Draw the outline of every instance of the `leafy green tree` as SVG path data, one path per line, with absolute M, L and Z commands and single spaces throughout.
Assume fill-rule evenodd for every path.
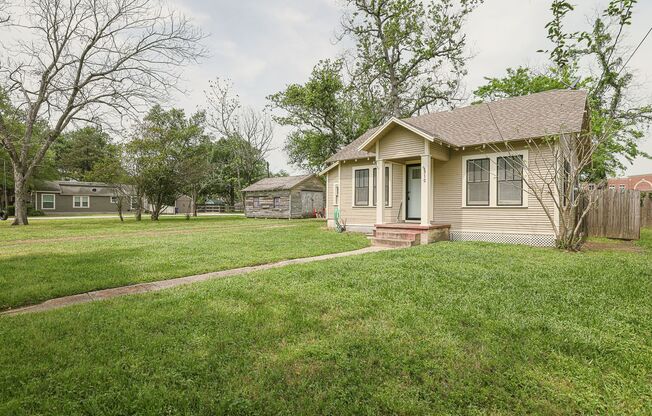
M 344 81 L 342 75 L 342 61 L 333 61 L 325 60 L 318 63 L 313 70 L 309 79 L 304 85 L 290 84 L 286 89 L 268 97 L 272 107 L 282 111 L 282 115 L 275 115 L 273 120 L 282 125 L 295 127 L 285 141 L 285 148 L 291 163 L 305 170 L 314 172 L 323 169 L 325 160 L 370 128 L 381 121 L 380 116 L 372 111 L 373 106 L 367 104 L 363 98 L 356 96 L 355 89 Z
M 538 73 L 527 67 L 519 67 L 515 69 L 507 68 L 505 77 L 495 78 L 486 77 L 487 84 L 479 87 L 474 91 L 474 95 L 479 99 L 476 103 L 496 100 L 557 89 L 565 89 L 574 81 L 569 78 L 569 73 L 560 74 L 551 70 L 544 73 Z
M 583 180 L 599 181 L 625 168 L 623 160 L 631 162 L 638 156 L 650 157 L 639 148 L 645 129 L 652 120 L 652 108 L 651 104 L 633 105 L 635 75 L 626 68 L 631 55 L 622 43 L 625 30 L 632 20 L 636 0 L 611 0 L 601 14 L 591 19 L 591 30 L 570 32 L 565 29 L 563 24 L 565 16 L 575 9 L 569 2 L 554 0 L 551 5 L 553 19 L 546 25 L 549 40 L 553 45 L 552 49 L 543 51 L 550 57 L 550 68 L 541 74 L 529 68 L 508 69 L 505 77 L 489 78 L 487 84 L 478 88 L 474 93 L 482 102 L 507 97 L 560 88 L 579 88 L 588 90 L 591 111 L 590 118 L 593 137 L 600 138 L 600 144 L 596 146 L 591 164 L 587 165 Z
M 253 165 L 248 164 L 247 159 L 241 157 L 243 147 L 250 146 L 247 142 L 238 137 L 225 137 L 212 144 L 211 161 L 215 174 L 211 189 L 213 194 L 222 197 L 227 203 L 227 205 L 233 206 L 242 201 L 242 197 L 241 190 L 250 184 L 266 176 L 267 172 L 267 167 L 266 163 L 257 163 Z M 249 150 L 253 152 L 254 148 Z
M 111 138 L 107 133 L 96 127 L 88 126 L 70 132 L 62 135 L 61 139 L 52 145 L 55 155 L 55 162 L 62 178 L 80 180 L 95 180 L 89 175 L 93 170 L 94 166 L 97 162 L 110 156 L 115 153 L 115 148 L 111 143 Z
M 458 97 L 461 78 L 466 74 L 466 37 L 462 31 L 463 22 L 482 0 L 437 0 L 423 1 L 401 0 L 348 0 L 349 10 L 343 20 L 341 37 L 349 38 L 355 43 L 353 73 L 356 87 L 370 92 L 380 103 L 384 119 L 391 117 L 407 117 L 430 111 L 438 106 L 450 106 Z
M 205 122 L 204 112 L 198 112 L 187 118 L 183 110 L 177 109 L 165 110 L 157 105 L 152 108 L 137 129 L 133 140 L 128 143 L 126 147 L 132 161 L 130 164 L 133 184 L 140 190 L 151 206 L 151 220 L 157 220 L 165 206 L 173 205 L 175 201 L 188 187 L 189 170 L 192 166 L 192 157 L 196 154 L 194 149 L 198 142 L 205 140 L 204 126 Z
M 111 185 L 115 199 L 115 205 L 121 221 L 124 221 L 123 213 L 125 209 L 130 203 L 133 192 L 131 184 L 131 180 L 122 162 L 123 150 L 122 146 L 116 145 L 110 145 L 105 153 L 100 159 L 96 160 L 91 169 L 84 177 L 88 180 L 102 182 Z

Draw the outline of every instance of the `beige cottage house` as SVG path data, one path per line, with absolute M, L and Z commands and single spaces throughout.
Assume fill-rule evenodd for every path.
M 570 137 L 588 129 L 587 95 L 584 91 L 554 90 L 404 119 L 392 118 L 381 126 L 371 129 L 327 160 L 328 167 L 321 173 L 327 180 L 326 214 L 329 227 L 335 227 L 336 212 L 350 231 L 374 232 L 376 245 L 409 245 L 441 239 L 507 242 L 541 245 L 554 245 L 554 229 L 541 204 L 525 191 L 522 176 L 528 173 L 523 167 L 529 164 L 549 161 L 554 152 L 545 146 L 531 146 L 532 142 L 555 135 Z M 559 218 L 551 199 L 549 209 Z M 497 151 L 507 142 L 510 151 Z M 523 165 L 511 162 L 517 159 Z

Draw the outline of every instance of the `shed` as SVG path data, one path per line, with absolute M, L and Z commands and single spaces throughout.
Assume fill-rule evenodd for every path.
M 316 212 L 322 212 L 324 208 L 325 187 L 322 181 L 314 174 L 308 175 L 265 178 L 243 189 L 245 204 L 245 216 L 255 218 L 302 218 L 313 217 Z

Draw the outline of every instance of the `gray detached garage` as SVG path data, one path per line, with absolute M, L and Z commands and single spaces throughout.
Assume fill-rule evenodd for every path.
M 307 175 L 266 178 L 251 185 L 243 190 L 245 201 L 245 216 L 253 218 L 305 218 L 314 217 L 317 213 L 322 214 L 324 208 L 325 188 L 323 182 L 313 174 Z

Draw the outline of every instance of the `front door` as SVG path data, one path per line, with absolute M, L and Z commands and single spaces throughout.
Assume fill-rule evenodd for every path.
M 406 168 L 407 181 L 406 179 L 406 198 L 407 202 L 406 215 L 406 219 L 411 220 L 420 220 L 421 215 L 421 165 L 408 165 Z

